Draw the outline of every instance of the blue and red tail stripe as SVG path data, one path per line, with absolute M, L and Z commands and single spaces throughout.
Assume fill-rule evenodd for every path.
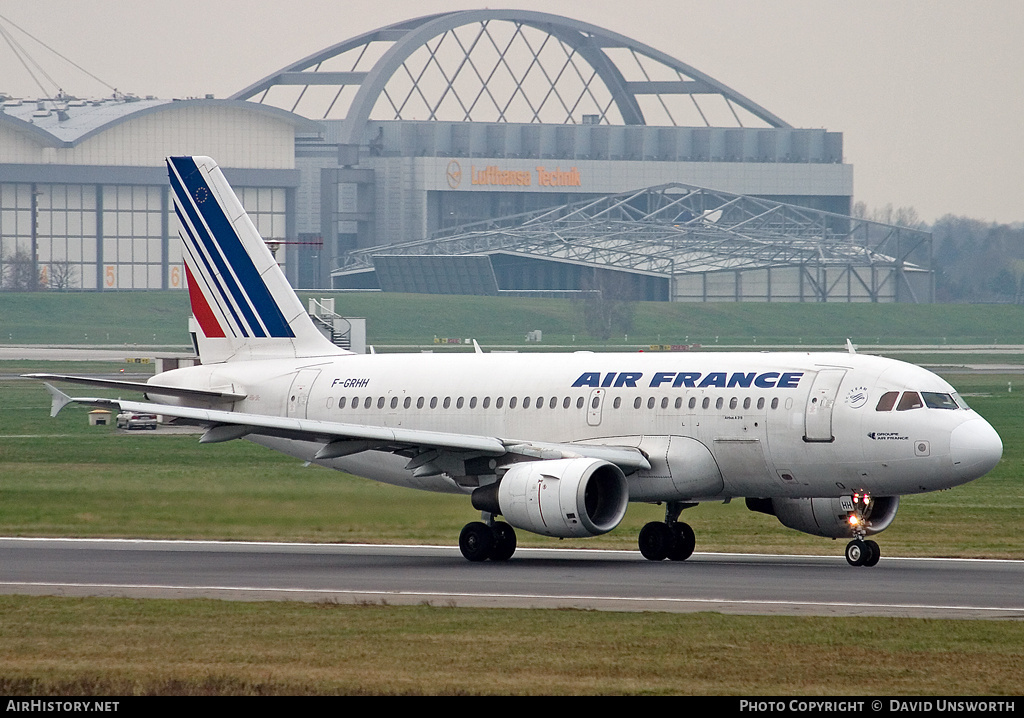
M 196 264 L 208 286 L 215 289 L 220 298 L 212 298 L 229 311 L 244 337 L 295 337 L 292 330 L 254 264 L 237 233 L 192 157 L 168 158 L 170 183 L 175 196 L 179 217 L 194 258 L 201 261 Z

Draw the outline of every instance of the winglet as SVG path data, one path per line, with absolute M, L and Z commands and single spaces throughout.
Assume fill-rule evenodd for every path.
M 61 410 L 68 404 L 73 402 L 73 399 L 49 383 L 43 382 L 51 397 L 51 417 L 56 417 Z

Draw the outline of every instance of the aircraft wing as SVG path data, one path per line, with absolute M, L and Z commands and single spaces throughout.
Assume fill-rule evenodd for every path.
M 42 373 L 35 373 L 22 375 L 23 377 L 44 380 L 53 380 L 109 388 L 134 391 L 157 395 L 199 399 L 216 403 L 230 403 L 246 399 L 247 395 L 213 390 L 202 390 L 178 387 L 162 386 L 148 383 L 111 379 Z
M 462 455 L 497 456 L 512 454 L 544 459 L 585 457 L 601 459 L 613 463 L 628 472 L 638 469 L 650 469 L 650 463 L 641 451 L 633 447 L 563 443 L 542 443 L 477 435 L 346 423 L 177 406 L 106 398 L 72 398 L 51 385 L 44 383 L 52 397 L 51 415 L 55 416 L 67 404 L 76 403 L 125 411 L 171 416 L 207 428 L 200 441 L 205 444 L 241 438 L 247 435 L 265 435 L 313 442 L 323 444 L 314 458 L 323 459 L 335 458 L 368 450 L 376 450 L 415 455 L 423 451 L 434 450 Z

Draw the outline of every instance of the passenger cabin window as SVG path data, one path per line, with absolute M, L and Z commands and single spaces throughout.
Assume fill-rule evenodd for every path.
M 898 392 L 887 392 L 881 396 L 876 407 L 876 411 L 885 412 L 892 410 L 900 393 Z
M 920 396 L 917 392 L 904 392 L 897 406 L 897 411 L 905 411 L 920 408 L 924 406 Z

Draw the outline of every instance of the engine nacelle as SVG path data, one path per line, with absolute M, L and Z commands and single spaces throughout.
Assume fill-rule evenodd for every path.
M 851 538 L 855 535 L 849 522 L 849 512 L 843 509 L 840 498 L 756 499 L 747 498 L 747 506 L 752 510 L 776 516 L 783 525 L 805 533 L 831 538 Z M 872 498 L 866 517 L 865 533 L 869 535 L 876 534 L 886 529 L 896 517 L 899 501 L 899 496 Z
M 621 522 L 628 505 L 628 486 L 623 472 L 616 465 L 598 459 L 575 458 L 517 463 L 508 469 L 498 484 L 480 488 L 473 492 L 473 505 L 478 509 L 501 515 L 512 526 L 543 535 L 564 538 L 597 536 L 612 530 Z

